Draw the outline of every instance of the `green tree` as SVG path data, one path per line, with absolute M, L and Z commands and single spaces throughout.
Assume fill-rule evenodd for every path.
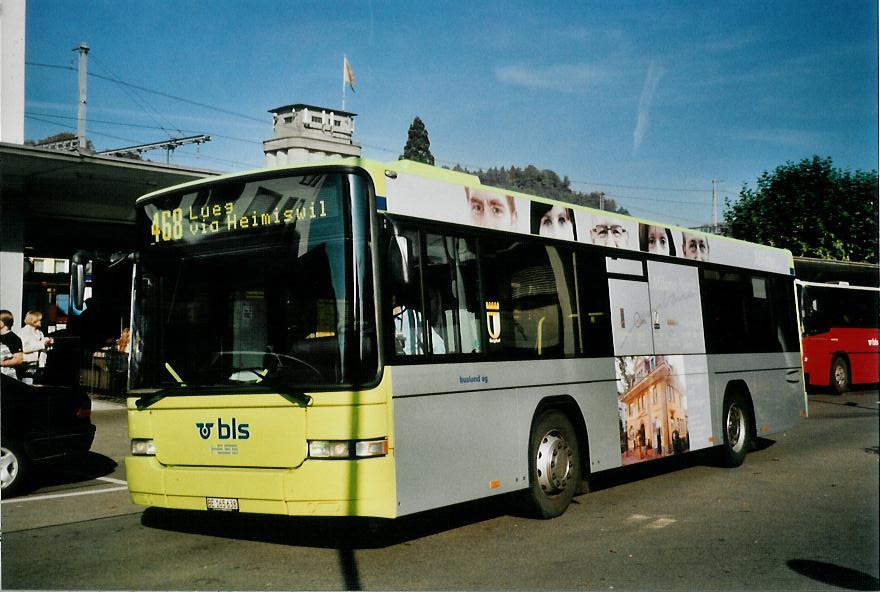
M 435 160 L 430 150 L 430 142 L 427 129 L 421 119 L 417 116 L 413 121 L 409 129 L 407 142 L 400 159 L 406 159 L 431 165 L 434 165 Z
M 485 171 L 481 170 L 474 172 L 458 167 L 454 169 L 460 172 L 467 172 L 478 176 L 483 184 L 510 190 L 554 199 L 582 206 L 598 209 L 602 198 L 600 192 L 583 193 L 572 190 L 570 180 L 567 176 L 562 178 L 554 171 L 549 169 L 539 169 L 533 165 L 529 165 L 523 169 L 517 167 L 503 168 L 491 168 Z M 613 199 L 605 197 L 604 202 L 604 210 L 624 214 L 630 213 L 624 208 L 619 207 Z
M 834 168 L 831 157 L 815 157 L 795 163 L 788 161 L 771 173 L 766 171 L 758 178 L 755 190 L 744 185 L 738 201 L 732 203 L 726 199 L 724 216 L 727 223 L 729 236 L 772 246 L 789 249 L 796 256 L 877 263 L 878 259 L 878 171 L 851 171 Z

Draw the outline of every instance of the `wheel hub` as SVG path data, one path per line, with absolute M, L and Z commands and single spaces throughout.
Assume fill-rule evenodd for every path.
M 15 455 L 9 450 L 3 447 L 0 451 L 0 485 L 4 489 L 15 480 L 18 472 L 18 464 Z
M 842 386 L 846 384 L 846 369 L 839 363 L 835 368 L 834 372 L 835 380 L 838 385 Z
M 744 415 L 741 409 L 738 405 L 734 404 L 730 408 L 728 412 L 726 425 L 727 435 L 727 441 L 731 447 L 736 452 L 741 451 L 744 445 L 746 432 L 745 419 Z
M 549 495 L 554 495 L 564 490 L 571 475 L 573 453 L 570 446 L 558 431 L 554 430 L 544 435 L 538 448 L 536 458 L 536 467 L 538 482 L 545 493 Z

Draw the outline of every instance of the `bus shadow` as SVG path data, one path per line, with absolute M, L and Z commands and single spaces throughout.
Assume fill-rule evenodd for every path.
M 149 508 L 143 513 L 141 523 L 146 527 L 184 533 L 303 547 L 348 550 L 383 548 L 512 514 L 510 496 L 498 496 L 398 518 L 394 520 L 362 517 L 299 517 L 253 514 L 225 513 Z
M 142 524 L 146 527 L 184 533 L 303 547 L 349 550 L 383 548 L 495 519 L 504 516 L 529 517 L 519 508 L 517 494 L 509 494 L 472 501 L 402 517 L 394 520 L 362 517 L 297 517 L 270 515 L 210 512 L 149 508 L 142 514 Z M 698 466 L 718 466 L 717 450 L 702 450 L 598 473 L 591 479 L 590 490 L 597 491 Z M 764 450 L 776 443 L 772 440 L 758 437 L 754 450 Z
M 701 466 L 720 467 L 724 466 L 717 448 L 709 448 L 676 455 L 670 456 L 647 462 L 632 464 L 598 473 L 590 477 L 590 491 L 599 491 L 687 469 Z M 754 440 L 751 452 L 758 452 L 768 449 L 776 444 L 775 440 L 758 437 Z

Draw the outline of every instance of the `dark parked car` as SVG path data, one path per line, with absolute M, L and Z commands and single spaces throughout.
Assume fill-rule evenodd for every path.
M 81 388 L 43 385 L 28 385 L 5 375 L 0 375 L 0 442 L 0 480 L 3 498 L 21 493 L 31 482 L 36 471 L 44 462 L 62 458 L 67 455 L 90 450 L 96 429 L 91 422 L 91 401 Z

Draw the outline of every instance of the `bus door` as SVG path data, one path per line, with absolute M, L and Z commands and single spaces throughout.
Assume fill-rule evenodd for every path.
M 649 260 L 647 264 L 650 290 L 654 352 L 657 366 L 668 366 L 668 378 L 657 398 L 665 409 L 665 418 L 655 419 L 654 432 L 656 442 L 658 434 L 664 450 L 670 445 L 673 452 L 707 447 L 713 444 L 711 419 L 712 413 L 698 268 Z
M 622 465 L 644 461 L 711 445 L 710 399 L 700 298 L 698 268 L 651 261 L 647 262 L 609 257 L 605 260 L 608 275 L 621 432 Z

